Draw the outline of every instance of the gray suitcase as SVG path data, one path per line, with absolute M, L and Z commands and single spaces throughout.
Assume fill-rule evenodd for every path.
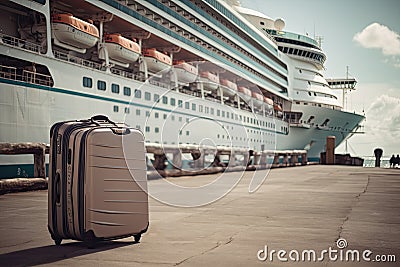
M 146 169 L 144 139 L 143 135 L 139 130 L 118 125 L 110 121 L 104 116 L 96 116 L 89 120 L 60 122 L 53 125 L 50 131 L 50 153 L 48 207 L 48 228 L 52 238 L 59 245 L 63 239 L 72 239 L 84 241 L 91 247 L 98 241 L 133 236 L 135 241 L 139 242 L 142 234 L 147 231 L 149 220 Z

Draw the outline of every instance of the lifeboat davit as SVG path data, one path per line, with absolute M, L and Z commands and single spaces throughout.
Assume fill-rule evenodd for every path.
M 255 106 L 261 107 L 263 105 L 264 101 L 264 96 L 261 94 L 256 92 L 252 92 L 253 102 Z
M 245 100 L 246 101 L 250 101 L 252 97 L 252 92 L 249 88 L 241 86 L 237 88 L 239 89 L 238 90 L 241 94 L 240 93 L 241 98 Z
M 219 84 L 219 79 L 217 75 L 207 71 L 203 71 L 199 73 L 199 82 L 203 84 L 203 88 L 207 90 L 215 90 L 218 88 Z
M 99 32 L 97 28 L 94 24 L 82 20 L 73 16 L 72 14 L 66 13 L 58 14 L 60 13 L 56 13 L 52 15 L 52 29 L 55 39 L 62 44 L 66 44 L 79 49 L 84 49 L 93 47 L 97 43 L 99 39 Z M 60 44 L 55 41 L 55 44 L 60 45 Z
M 156 73 L 165 70 L 170 67 L 172 66 L 172 62 L 171 57 L 161 52 L 156 50 L 155 48 L 151 48 L 149 49 L 145 49 L 143 54 L 147 65 L 147 69 L 151 72 Z
M 195 66 L 191 64 L 181 60 L 177 61 L 174 61 L 174 69 L 177 75 L 178 81 L 179 81 L 183 83 L 192 83 L 196 81 L 198 74 L 198 68 Z
M 107 48 L 108 54 L 111 59 L 124 63 L 132 63 L 137 61 L 141 53 L 141 49 L 139 45 L 134 41 L 124 37 L 119 34 L 105 34 L 104 37 L 105 45 Z
M 237 94 L 238 88 L 237 84 L 229 80 L 225 79 L 221 79 L 220 81 L 222 86 L 223 86 L 224 95 L 229 96 L 233 96 Z

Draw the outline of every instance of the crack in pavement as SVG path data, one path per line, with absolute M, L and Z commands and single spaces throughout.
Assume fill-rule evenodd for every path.
M 335 241 L 341 238 L 342 238 L 342 233 L 344 229 L 344 225 L 350 218 L 350 214 L 352 213 L 353 209 L 360 200 L 361 196 L 367 192 L 368 187 L 370 183 L 370 175 L 368 175 L 367 183 L 366 184 L 363 191 L 359 193 L 359 194 L 355 196 L 355 200 L 351 206 L 351 207 L 347 215 L 342 222 L 338 229 L 338 236 L 336 240 Z
M 233 240 L 233 236 L 230 236 L 228 240 L 224 242 L 220 241 L 219 240 L 215 246 L 208 249 L 204 251 L 199 254 L 193 255 L 179 262 L 174 264 L 174 266 L 177 266 L 195 257 L 200 256 L 201 256 L 218 248 L 225 245 L 230 244 Z M 238 234 L 237 232 L 235 235 Z

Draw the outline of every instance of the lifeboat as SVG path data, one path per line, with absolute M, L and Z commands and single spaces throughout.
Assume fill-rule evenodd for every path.
M 261 94 L 256 92 L 252 92 L 253 102 L 255 106 L 261 107 L 263 105 L 264 101 L 264 96 Z
M 282 107 L 278 104 L 274 103 L 274 110 L 276 115 L 281 118 L 282 116 L 283 118 L 283 111 Z
M 172 66 L 172 62 L 171 57 L 159 51 L 158 52 L 155 48 L 151 48 L 149 49 L 145 49 L 143 54 L 145 60 L 147 64 L 147 69 L 151 72 L 156 73 L 164 70 Z
M 178 81 L 182 82 L 183 83 L 192 83 L 196 81 L 198 74 L 198 68 L 195 66 L 191 64 L 181 60 L 177 61 L 174 61 L 174 68 L 177 75 Z
M 238 86 L 238 91 L 242 94 L 240 94 L 242 98 L 246 101 L 250 101 L 252 97 L 252 93 L 250 89 L 246 87 L 240 86 L 239 88 Z
M 272 107 L 274 105 L 273 100 L 267 97 L 264 97 L 264 101 L 267 105 Z
M 266 109 L 264 110 L 266 110 L 266 114 L 268 115 L 272 115 L 273 113 L 273 107 L 274 103 L 273 100 L 267 97 L 264 97 L 264 101 Z
M 60 46 L 64 46 L 61 44 L 66 44 L 79 49 L 84 49 L 93 47 L 97 43 L 99 39 L 99 32 L 97 28 L 94 24 L 82 20 L 73 16 L 72 14 L 66 13 L 60 14 L 56 13 L 52 15 L 52 29 L 55 39 L 55 44 Z
M 207 90 L 215 90 L 218 88 L 219 84 L 219 79 L 217 75 L 207 71 L 203 71 L 199 73 L 199 82 L 203 84 L 203 88 Z
M 238 90 L 237 84 L 229 80 L 225 79 L 221 79 L 220 82 L 223 87 L 224 95 L 228 96 L 232 96 L 236 95 L 236 94 Z
M 279 112 L 283 112 L 283 110 L 281 106 L 275 103 L 274 106 L 274 110 Z
M 124 63 L 132 63 L 137 61 L 141 53 L 141 49 L 139 45 L 135 42 L 122 36 L 119 34 L 104 34 L 105 45 L 107 48 L 108 54 L 111 59 Z

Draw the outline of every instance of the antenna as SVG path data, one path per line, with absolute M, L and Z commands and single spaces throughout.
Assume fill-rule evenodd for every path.
M 322 45 L 324 38 L 323 36 L 316 36 L 315 39 L 317 41 L 320 48 L 322 47 Z

